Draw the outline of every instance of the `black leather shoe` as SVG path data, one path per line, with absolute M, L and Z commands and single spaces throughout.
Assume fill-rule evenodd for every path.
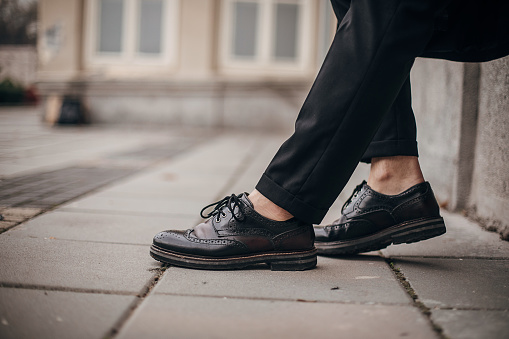
M 202 211 L 201 216 L 209 219 L 193 228 L 186 231 L 165 231 L 157 234 L 154 238 L 150 253 L 153 258 L 162 262 L 184 267 L 202 269 L 237 269 L 255 264 L 264 263 L 269 264 L 272 270 L 303 270 L 315 268 L 317 260 L 317 253 L 313 244 L 314 234 L 312 225 L 293 219 L 286 221 L 273 221 L 262 216 L 255 211 L 246 193 L 237 196 L 233 195 L 205 207 Z M 215 205 L 212 212 L 207 215 L 203 215 L 204 210 Z
M 425 182 L 414 186 L 399 195 L 385 195 L 372 190 L 365 181 L 357 187 L 352 195 L 344 204 L 341 217 L 330 225 L 323 227 L 315 226 L 315 244 L 319 254 L 336 255 L 353 254 L 383 249 L 391 244 L 412 243 L 438 236 L 446 232 L 444 221 L 439 212 L 439 207 L 429 183 Z

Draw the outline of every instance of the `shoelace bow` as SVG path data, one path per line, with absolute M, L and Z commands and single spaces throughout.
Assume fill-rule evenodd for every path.
M 361 184 L 357 185 L 352 194 L 346 201 L 342 207 L 341 212 L 343 212 L 348 205 L 356 198 L 358 194 L 361 190 L 364 185 L 368 183 L 364 180 L 363 180 Z
M 230 211 L 234 218 L 238 221 L 242 221 L 245 219 L 245 215 L 240 198 L 234 194 L 230 195 L 232 196 L 228 196 L 218 201 L 208 205 L 203 208 L 200 213 L 200 216 L 205 219 L 215 216 L 217 221 L 219 221 L 220 216 L 227 216 L 223 211 L 225 207 Z M 205 215 L 203 214 L 205 210 L 213 206 L 215 206 L 213 210 L 209 213 Z M 236 206 L 238 209 L 237 213 L 235 213 Z M 240 216 L 236 215 L 239 214 Z

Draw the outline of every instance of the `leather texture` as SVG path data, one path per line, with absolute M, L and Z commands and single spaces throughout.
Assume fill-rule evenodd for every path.
M 330 225 L 323 227 L 315 227 L 316 242 L 329 242 L 356 239 L 368 236 L 393 226 L 411 221 L 440 218 L 439 206 L 434 196 L 433 192 L 429 183 L 425 182 L 412 187 L 400 194 L 390 196 L 379 193 L 370 188 L 364 181 L 354 192 L 352 196 L 343 208 L 341 217 Z
M 154 238 L 153 244 L 163 249 L 183 254 L 210 257 L 227 257 L 265 252 L 278 251 L 282 252 L 310 250 L 314 249 L 314 232 L 311 224 L 301 222 L 294 218 L 287 221 L 273 221 L 262 216 L 255 211 L 246 193 L 236 196 L 235 201 L 224 199 L 224 203 L 211 214 L 209 219 L 193 228 L 185 231 L 171 230 L 158 233 Z

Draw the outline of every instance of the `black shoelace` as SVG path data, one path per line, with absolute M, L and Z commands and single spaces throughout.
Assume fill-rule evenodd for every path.
M 352 194 L 346 201 L 342 207 L 341 212 L 343 212 L 348 205 L 357 198 L 358 195 L 364 185 L 368 183 L 364 180 L 363 181 L 361 184 L 357 185 Z
M 208 205 L 203 208 L 200 213 L 200 216 L 205 219 L 216 216 L 217 222 L 221 216 L 227 216 L 224 212 L 224 208 L 226 208 L 230 211 L 234 218 L 238 221 L 243 221 L 245 218 L 245 214 L 243 209 L 243 205 L 239 197 L 234 194 L 230 195 L 232 196 L 228 196 L 214 203 Z M 203 214 L 205 210 L 213 206 L 215 206 L 213 210 L 209 213 L 205 215 Z M 237 206 L 237 213 L 234 211 Z

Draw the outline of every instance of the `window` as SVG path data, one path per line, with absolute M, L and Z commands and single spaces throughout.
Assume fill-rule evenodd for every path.
M 102 0 L 100 3 L 100 7 L 98 12 L 99 19 L 98 42 L 97 51 L 102 52 L 120 53 L 122 50 L 122 28 L 124 12 L 124 0 Z
M 256 55 L 256 50 L 258 27 L 259 7 L 258 3 L 242 2 L 237 1 L 233 3 L 234 7 L 233 20 L 234 22 L 232 54 L 237 57 L 254 58 Z
M 162 50 L 161 45 L 162 27 L 163 0 L 140 0 L 139 17 L 139 26 L 137 50 L 138 53 L 143 53 L 160 54 Z
M 157 66 L 174 64 L 177 55 L 176 50 L 178 15 L 177 0 L 90 0 L 88 4 L 87 40 L 86 55 L 86 65 L 91 69 L 103 66 L 108 66 L 108 70 L 136 70 L 138 66 L 142 71 L 146 72 L 153 65 L 155 70 L 161 71 Z
M 293 61 L 297 59 L 297 38 L 299 15 L 299 4 L 275 3 L 275 33 L 273 47 L 273 57 L 277 60 L 285 59 Z
M 259 70 L 264 69 L 269 72 L 290 70 L 295 71 L 305 71 L 311 56 L 314 46 L 310 38 L 313 30 L 311 26 L 312 10 L 312 0 L 222 0 L 222 20 L 223 24 L 221 36 L 222 40 L 220 61 L 223 70 Z

